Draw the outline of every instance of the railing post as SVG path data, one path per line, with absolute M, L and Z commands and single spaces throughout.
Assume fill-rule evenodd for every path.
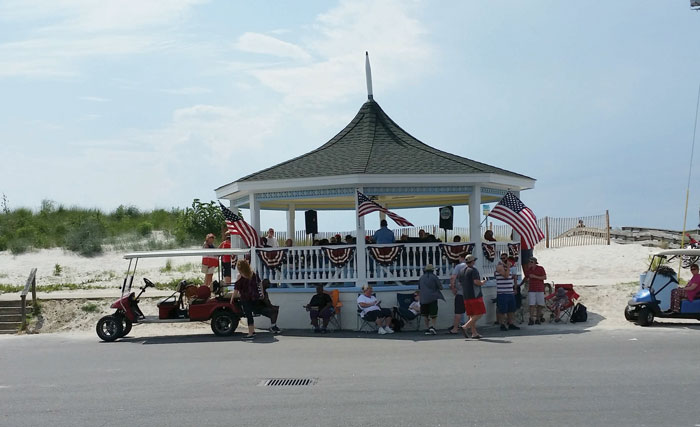
M 26 327 L 26 295 L 21 295 L 21 322 L 20 331 L 24 331 Z
M 607 245 L 610 245 L 610 225 L 609 212 L 606 208 L 606 231 Z
M 549 234 L 549 218 L 547 215 L 545 218 L 545 226 L 546 232 L 545 230 L 546 238 L 546 248 L 548 248 L 550 247 Z

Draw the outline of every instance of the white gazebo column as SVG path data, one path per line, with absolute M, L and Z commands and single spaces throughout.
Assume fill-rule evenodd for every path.
M 472 193 L 469 200 L 469 219 L 470 241 L 475 244 L 473 254 L 478 258 L 475 265 L 479 271 L 483 274 L 483 259 L 481 246 L 482 240 L 481 231 L 481 223 L 480 219 L 481 213 L 481 187 L 478 185 L 474 185 Z
M 357 191 L 364 192 L 363 187 L 358 187 L 354 195 L 356 218 L 356 257 L 357 261 L 356 266 L 356 272 L 357 276 L 356 286 L 361 286 L 367 283 L 366 268 L 366 262 L 365 255 L 366 251 L 365 234 L 365 227 L 364 216 L 360 218 L 357 214 L 359 207 L 357 195 Z
M 249 197 L 249 202 L 251 218 L 251 224 L 253 228 L 257 231 L 260 237 L 260 208 L 255 197 L 255 193 L 251 193 Z M 254 252 L 255 248 L 251 248 L 251 267 L 255 272 L 257 268 L 257 257 Z
M 294 240 L 295 234 L 295 204 L 289 204 L 287 212 L 287 239 L 291 239 Z

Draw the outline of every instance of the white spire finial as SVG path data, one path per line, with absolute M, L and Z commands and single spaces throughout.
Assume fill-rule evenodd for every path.
M 373 100 L 372 79 L 371 75 L 371 71 L 368 53 L 366 50 L 366 78 L 367 84 L 368 98 L 369 100 Z

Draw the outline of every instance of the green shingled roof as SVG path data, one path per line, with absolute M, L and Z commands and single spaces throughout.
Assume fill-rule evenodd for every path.
M 340 132 L 323 146 L 306 154 L 241 178 L 237 182 L 245 182 L 265 180 L 276 180 L 360 174 L 416 174 L 420 175 L 447 174 L 467 174 L 490 173 L 529 179 L 529 177 L 432 148 L 410 135 L 395 123 L 374 100 L 369 100 L 364 104 L 351 122 Z

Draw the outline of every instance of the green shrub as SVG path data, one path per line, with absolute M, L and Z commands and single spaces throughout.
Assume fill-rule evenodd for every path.
M 87 313 L 93 313 L 98 311 L 99 310 L 99 306 L 97 304 L 93 303 L 87 303 L 81 307 L 81 310 Z
M 20 254 L 26 253 L 29 249 L 29 245 L 23 240 L 19 239 L 15 239 L 10 242 L 9 247 L 10 252 L 15 255 Z
M 139 224 L 137 228 L 138 234 L 145 237 L 151 234 L 153 230 L 153 226 L 151 223 L 147 222 L 143 222 Z
M 53 275 L 56 276 L 60 276 L 63 270 L 63 269 L 58 263 L 54 265 Z
M 168 272 L 172 271 L 172 261 L 169 259 L 167 259 L 166 262 L 165 267 L 161 268 L 160 271 L 161 272 Z
M 7 239 L 3 236 L 0 236 L 0 251 L 4 251 L 8 250 L 9 247 Z
M 66 248 L 72 251 L 88 257 L 97 255 L 102 252 L 102 242 L 104 235 L 104 228 L 97 218 L 89 218 L 77 224 L 67 233 L 65 241 Z

